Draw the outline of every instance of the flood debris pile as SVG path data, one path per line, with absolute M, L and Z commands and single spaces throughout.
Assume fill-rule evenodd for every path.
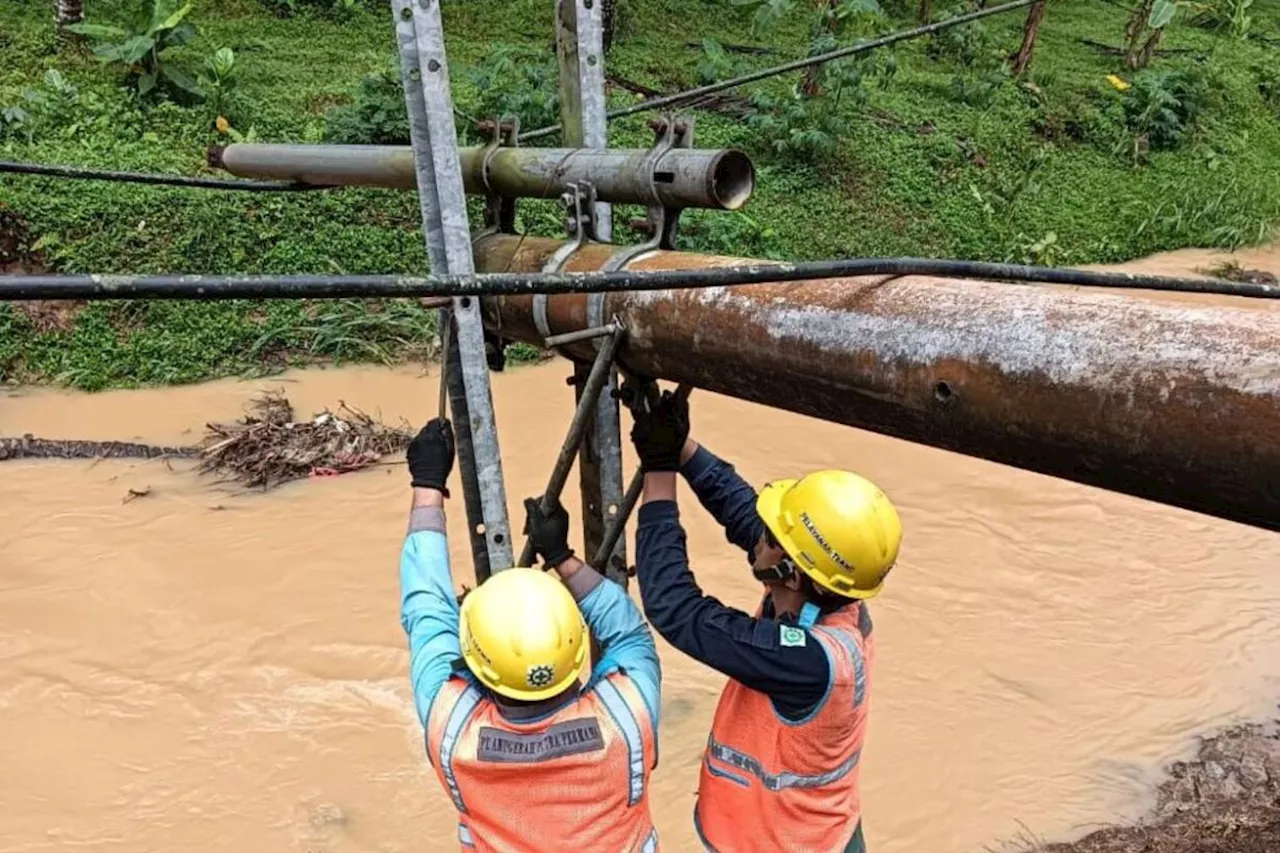
M 251 401 L 242 420 L 227 424 L 208 424 L 205 438 L 198 446 L 200 461 L 197 467 L 201 473 L 216 473 L 247 486 L 266 489 L 289 480 L 350 472 L 377 464 L 384 456 L 405 449 L 412 435 L 407 426 L 390 427 L 340 402 L 337 414 L 326 409 L 309 420 L 295 421 L 292 406 L 282 392 L 267 392 Z
M 14 459 L 137 459 L 196 458 L 199 473 L 217 473 L 227 480 L 263 490 L 299 478 L 340 474 L 363 469 L 379 463 L 384 456 L 404 450 L 412 436 L 407 424 L 395 427 L 381 423 L 369 415 L 340 403 L 336 413 L 326 409 L 309 420 L 295 421 L 292 406 L 282 391 L 266 392 L 249 403 L 244 417 L 232 423 L 207 424 L 205 438 L 195 446 L 162 446 L 116 441 L 88 441 L 69 439 L 44 439 L 28 434 L 18 438 L 0 437 L 0 461 Z
M 1268 271 L 1244 268 L 1240 263 L 1233 261 L 1220 264 L 1204 271 L 1210 275 L 1232 281 L 1257 284 L 1280 284 L 1280 278 Z
M 1278 853 L 1280 849 L 1280 724 L 1239 726 L 1203 740 L 1196 760 L 1172 764 L 1169 778 L 1158 789 L 1156 806 L 1149 820 L 1136 826 L 1106 828 L 1070 844 L 1050 844 L 1036 847 L 1026 853 Z

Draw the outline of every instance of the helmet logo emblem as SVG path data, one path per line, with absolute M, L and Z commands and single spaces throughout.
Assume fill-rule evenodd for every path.
M 800 517 L 802 524 L 828 557 L 842 568 L 851 573 L 855 571 L 851 565 L 835 551 L 817 529 L 807 513 L 801 513 Z
M 528 685 L 533 688 L 544 688 L 551 685 L 554 677 L 554 667 L 550 665 L 533 665 L 528 668 L 526 678 Z

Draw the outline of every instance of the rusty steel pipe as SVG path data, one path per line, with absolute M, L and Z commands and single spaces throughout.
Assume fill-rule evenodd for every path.
M 671 149 L 653 158 L 647 149 L 497 148 L 471 147 L 458 149 L 466 193 L 483 196 L 491 189 L 504 197 L 558 198 L 576 183 L 589 181 L 595 188 L 599 202 L 651 204 L 682 208 L 740 209 L 754 190 L 754 167 L 745 153 L 731 149 Z M 357 186 L 417 190 L 412 148 L 404 146 L 276 144 L 236 143 L 209 151 L 210 163 L 239 177 L 282 180 L 330 186 Z
M 1017 287 L 991 282 L 906 276 L 846 279 L 699 290 L 610 293 L 604 310 L 629 328 L 619 361 L 632 371 L 872 431 L 1274 530 L 1280 530 L 1280 311 L 1271 301 L 1149 293 L 1122 294 L 1059 286 Z M 537 270 L 560 244 L 557 240 L 494 235 L 476 243 L 476 271 Z M 532 296 L 505 296 L 485 299 L 486 322 L 507 338 L 537 344 L 542 340 L 533 319 Z M 741 264 L 742 259 L 653 251 L 632 264 L 633 269 L 701 268 Z M 586 296 L 549 296 L 547 315 L 553 334 L 586 328 Z M 565 265 L 568 271 L 597 270 L 615 249 L 598 244 L 581 247 Z M 590 359 L 591 345 L 574 344 L 562 350 L 575 358 Z

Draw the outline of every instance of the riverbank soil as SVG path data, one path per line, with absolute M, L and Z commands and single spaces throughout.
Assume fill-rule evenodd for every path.
M 1251 724 L 1233 728 L 1203 741 L 1195 760 L 1173 764 L 1168 779 L 1158 789 L 1157 804 L 1149 820 L 1133 827 L 1116 827 L 1099 830 L 1073 843 L 1053 844 L 1033 848 L 1034 853 L 1275 853 L 1280 850 L 1280 726 Z

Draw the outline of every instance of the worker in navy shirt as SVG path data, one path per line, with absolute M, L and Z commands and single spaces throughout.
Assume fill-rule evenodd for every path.
M 759 494 L 728 464 L 689 438 L 688 403 L 667 391 L 653 404 L 635 407 L 632 436 L 645 474 L 637 537 L 637 578 L 649 623 L 674 647 L 729 677 L 715 716 L 702 766 L 695 825 L 706 849 L 723 853 L 786 851 L 809 853 L 865 853 L 859 787 L 859 760 L 867 723 L 874 640 L 865 600 L 877 594 L 897 558 L 902 536 L 902 523 L 892 503 L 876 485 L 852 472 L 829 470 L 767 485 Z M 728 606 L 701 591 L 691 571 L 676 499 L 676 474 L 682 474 L 705 509 L 724 527 L 728 541 L 745 551 L 755 578 L 766 586 L 763 601 L 755 616 Z

